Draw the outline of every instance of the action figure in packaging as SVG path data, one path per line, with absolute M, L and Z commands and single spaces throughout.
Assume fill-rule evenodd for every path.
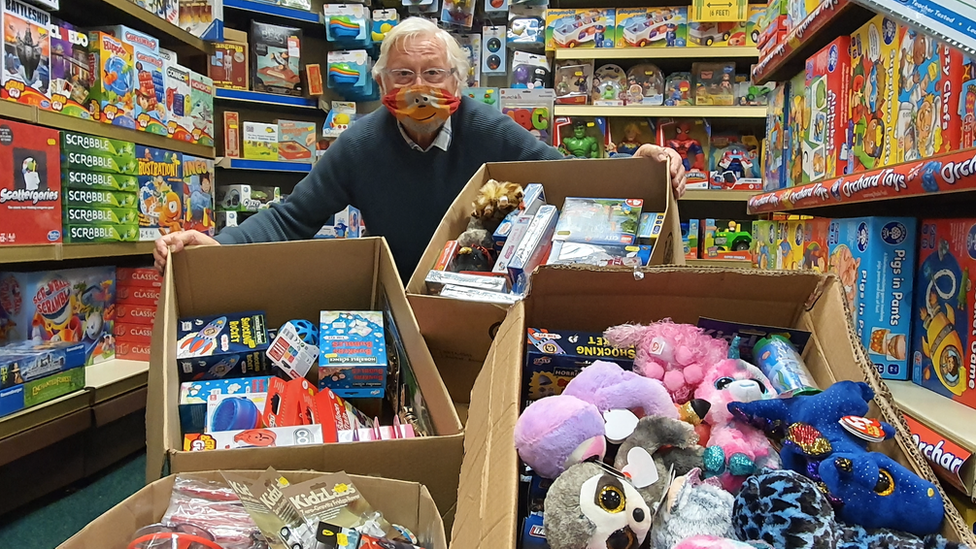
M 551 79 L 551 71 L 548 59 L 543 55 L 538 55 L 521 51 L 516 51 L 513 56 L 512 61 L 511 88 L 523 88 L 534 89 L 547 87 Z
M 762 85 L 757 85 L 753 83 L 750 74 L 740 74 L 735 76 L 736 88 L 736 101 L 739 106 L 764 106 L 768 105 L 770 96 L 774 89 L 774 83 L 769 83 Z
M 626 73 L 622 68 L 614 64 L 606 64 L 598 68 L 594 74 L 591 87 L 591 94 L 592 104 L 596 105 L 613 106 L 623 106 L 627 87 Z
M 708 163 L 710 143 L 710 127 L 705 119 L 683 119 L 679 120 L 660 120 L 658 127 L 658 145 L 673 148 L 682 157 L 689 185 L 695 185 L 691 188 L 708 188 L 709 175 L 708 170 Z
M 693 63 L 693 70 L 695 85 L 695 105 L 735 105 L 734 83 L 735 63 Z
M 610 48 L 614 47 L 615 31 L 615 9 L 549 9 L 546 14 L 546 50 L 553 50 L 561 48 Z
M 720 189 L 761 190 L 762 182 L 758 155 L 759 151 L 758 140 L 753 136 L 746 136 L 725 133 L 727 134 L 713 134 L 711 138 L 711 144 L 710 167 L 712 172 L 711 187 Z
M 623 119 L 614 117 L 611 121 L 611 142 L 608 147 L 608 151 L 611 157 L 624 156 L 633 156 L 642 145 L 654 142 L 654 133 L 650 123 L 646 120 Z
M 555 118 L 554 125 L 556 132 L 553 145 L 566 155 L 581 158 L 604 158 L 607 138 L 607 131 L 606 120 L 601 117 L 596 118 L 591 121 L 585 121 L 579 118 L 573 119 L 566 117 Z
M 633 66 L 627 73 L 627 96 L 626 103 L 631 104 L 640 104 L 656 106 L 664 104 L 664 78 L 662 72 L 655 64 L 644 63 Z
M 664 105 L 669 106 L 691 106 L 693 101 L 691 84 L 692 78 L 691 73 L 685 72 L 677 72 L 667 76 L 665 84 Z
M 589 96 L 589 87 L 593 72 L 593 64 L 574 63 L 557 67 L 555 78 L 556 104 L 586 104 Z

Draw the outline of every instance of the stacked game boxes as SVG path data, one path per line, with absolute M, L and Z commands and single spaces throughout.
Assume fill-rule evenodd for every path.
M 82 390 L 85 386 L 85 358 L 84 343 L 49 342 L 43 343 L 21 342 L 0 347 L 0 417 L 6 416 L 26 408 L 31 407 L 75 391 Z
M 61 222 L 61 201 L 62 187 L 59 172 L 60 163 L 57 131 L 6 120 L 2 123 L 6 129 L 5 137 L 9 146 L 0 147 L 0 240 L 0 245 L 23 245 L 56 244 L 62 241 Z
M 183 230 L 184 218 L 184 185 L 181 153 L 145 146 L 139 144 L 136 148 L 138 183 L 138 208 L 139 212 L 137 236 L 137 240 L 152 241 L 169 233 Z
M 114 332 L 116 347 L 116 356 L 121 359 L 148 361 L 152 330 L 162 283 L 162 275 L 154 268 L 117 268 L 117 286 L 116 320 Z

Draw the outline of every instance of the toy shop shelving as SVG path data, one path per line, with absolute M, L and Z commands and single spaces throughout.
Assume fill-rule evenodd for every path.
M 321 26 L 321 18 L 317 11 L 309 11 L 285 7 L 254 0 L 224 0 L 223 5 L 225 9 L 247 11 L 255 13 L 266 19 L 276 19 L 285 24 L 300 24 Z
M 689 117 L 765 119 L 767 110 L 765 106 L 693 106 L 681 107 L 636 105 L 620 106 L 568 105 L 556 105 L 553 112 L 557 116 L 609 116 L 632 117 Z
M 728 47 L 696 47 L 674 48 L 602 48 L 580 49 L 558 49 L 554 51 L 556 60 L 569 59 L 633 59 L 637 60 L 654 59 L 682 59 L 686 58 L 697 59 L 711 58 L 718 59 L 758 59 L 758 50 L 753 46 L 730 46 Z
M 697 201 L 720 202 L 740 202 L 745 203 L 752 197 L 757 194 L 757 191 L 741 190 L 719 190 L 691 189 L 686 191 L 685 195 L 681 197 L 681 201 Z
M 964 405 L 942 397 L 910 381 L 886 381 L 888 386 L 896 402 L 907 414 L 971 452 L 976 453 L 976 421 L 973 421 L 973 410 Z
M 105 258 L 138 255 L 151 255 L 154 246 L 154 242 L 120 242 L 118 243 L 71 244 L 59 244 L 39 246 L 0 246 L 0 265 L 15 263 L 25 263 L 45 261 L 58 261 L 75 259 Z
M 318 109 L 318 104 L 316 100 L 308 98 L 242 90 L 237 90 L 217 87 L 215 90 L 215 100 L 228 101 L 236 101 L 260 104 L 269 106 L 287 108 Z
M 216 167 L 229 170 L 241 170 L 298 173 L 306 173 L 310 172 L 312 165 L 310 164 L 276 161 L 248 160 L 249 159 L 229 158 L 219 158 Z

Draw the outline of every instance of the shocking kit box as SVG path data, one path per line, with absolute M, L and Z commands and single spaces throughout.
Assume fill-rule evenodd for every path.
M 2 99 L 35 106 L 45 110 L 50 110 L 50 77 L 51 45 L 50 14 L 42 9 L 14 0 L 4 0 L 2 17 L 3 27 L 4 62 L 2 73 L 2 88 L 0 92 Z
M 214 146 L 214 134 L 213 105 L 214 89 L 212 79 L 191 71 L 190 76 L 190 111 L 192 142 L 210 147 Z
M 165 68 L 165 97 L 168 121 L 167 128 L 169 137 L 186 142 L 192 142 L 193 138 L 192 132 L 193 128 L 190 102 L 191 98 L 190 77 L 191 71 L 177 63 L 167 61 Z
M 271 370 L 271 365 L 265 354 L 270 342 L 266 325 L 266 318 L 263 312 L 245 312 L 211 316 L 183 319 L 178 322 L 177 362 L 179 379 L 184 382 L 236 377 L 248 377 L 268 374 Z
M 841 279 L 859 333 L 873 363 L 883 378 L 905 380 L 911 376 L 908 352 L 913 312 L 912 297 L 916 248 L 917 222 L 915 218 L 866 217 L 849 219 L 836 219 L 831 222 L 828 235 L 828 245 L 830 254 L 829 269 Z
M 89 34 L 89 57 L 92 70 L 92 81 L 89 98 L 89 110 L 93 118 L 102 122 L 133 129 L 136 127 L 133 111 L 134 73 L 134 52 L 132 46 L 106 32 L 92 31 Z
M 132 114 L 137 129 L 162 136 L 168 135 L 167 125 L 168 117 L 165 100 L 165 60 L 159 52 L 159 40 L 154 37 L 122 25 L 99 29 L 112 35 L 132 48 L 133 58 L 132 87 L 133 91 Z
M 971 277 L 976 270 L 976 218 L 964 219 L 921 220 L 918 266 L 913 307 L 912 361 L 914 382 L 944 396 L 976 409 L 976 372 L 971 366 L 976 363 L 976 335 L 973 330 L 976 296 Z
M 633 348 L 621 349 L 611 346 L 600 333 L 549 330 L 545 329 L 528 328 L 525 364 L 522 378 L 524 400 L 534 401 L 544 397 L 561 394 L 568 382 L 587 366 L 598 360 L 616 363 L 627 371 L 632 369 L 635 352 Z
M 115 174 L 75 169 L 66 169 L 61 172 L 62 187 L 69 189 L 92 190 L 99 190 L 134 193 L 138 191 L 138 178 L 134 175 Z
M 84 119 L 92 119 L 91 114 L 88 109 L 89 90 L 91 81 L 91 72 L 89 64 L 88 41 L 87 33 L 76 28 L 71 24 L 61 21 L 56 21 L 51 24 L 50 86 L 51 110 L 67 115 Z
M 234 378 L 187 382 L 181 383 L 180 387 L 178 404 L 181 428 L 182 433 L 203 433 L 206 425 L 207 402 L 213 397 L 221 395 L 232 395 L 254 393 L 267 393 L 271 376 L 259 376 L 247 378 Z
M 74 368 L 67 371 L 57 373 L 0 391 L 0 417 L 49 401 L 72 392 L 82 390 L 85 386 L 85 368 Z
M 153 241 L 163 235 L 182 230 L 184 217 L 183 203 L 184 187 L 182 168 L 182 155 L 177 152 L 139 145 L 136 148 L 139 185 L 138 200 L 139 212 L 140 240 Z
M 686 47 L 688 37 L 688 28 L 687 7 L 665 7 L 663 8 L 619 8 L 616 13 L 616 34 L 615 47 L 620 48 L 645 47 Z
M 183 229 L 188 230 L 197 230 L 212 237 L 215 233 L 214 200 L 214 159 L 201 158 L 183 154 L 182 166 L 184 189 L 184 218 Z
M 388 366 L 383 313 L 379 311 L 320 311 L 319 350 L 319 388 L 329 388 L 337 395 L 344 398 L 355 398 L 359 397 L 384 398 Z
M 303 39 L 303 32 L 300 28 L 285 27 L 253 21 L 250 34 L 251 66 L 252 89 L 256 91 L 301 96 L 303 92 L 300 75 L 301 44 Z
M 806 65 L 806 100 L 809 117 L 803 117 L 808 127 L 804 128 L 802 150 L 802 184 L 845 174 L 848 168 L 849 149 L 847 141 L 849 119 L 850 73 L 850 37 L 840 36 L 807 60 Z
M 848 174 L 894 164 L 897 159 L 896 145 L 894 129 L 897 122 L 896 83 L 899 72 L 899 52 L 898 41 L 899 25 L 896 21 L 879 14 L 851 35 L 851 89 L 850 120 L 852 132 L 852 152 L 849 162 Z
M 941 44 L 933 37 L 903 25 L 898 25 L 899 63 L 896 81 L 897 121 L 894 131 L 896 163 L 918 160 L 949 151 L 943 144 L 944 140 L 941 121 L 945 113 L 952 112 L 947 104 L 943 109 L 943 85 L 952 76 L 942 72 Z
M 62 192 L 57 131 L 11 121 L 3 120 L 0 124 L 0 245 L 30 245 L 59 243 L 62 239 L 61 215 Z

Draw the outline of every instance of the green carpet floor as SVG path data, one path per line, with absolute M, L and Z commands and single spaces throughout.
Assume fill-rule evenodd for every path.
M 145 483 L 146 452 L 140 452 L 121 461 L 102 473 L 50 495 L 24 507 L 0 517 L 0 549 L 52 549 L 56 547 L 103 513 L 143 487 Z

